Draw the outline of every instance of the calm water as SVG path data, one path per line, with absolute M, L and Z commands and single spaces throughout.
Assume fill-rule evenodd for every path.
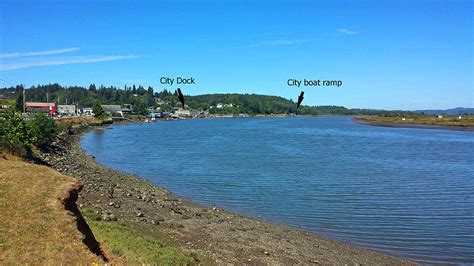
M 337 239 L 394 255 L 426 262 L 463 263 L 474 263 L 474 133 L 438 130 L 385 128 L 355 124 L 347 117 L 316 117 L 312 118 L 277 118 L 192 120 L 136 125 L 116 126 L 109 130 L 92 131 L 84 136 L 81 146 L 99 162 L 122 171 L 137 174 L 171 190 L 176 194 L 207 205 L 213 205 L 257 217 L 305 229 Z

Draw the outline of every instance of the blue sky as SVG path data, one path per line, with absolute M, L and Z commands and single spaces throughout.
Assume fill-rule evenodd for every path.
M 473 44 L 473 7 L 471 1 L 415 1 L 214 1 L 38 1 L 0 1 L 0 87 L 22 83 L 28 86 L 55 82 L 65 85 L 80 85 L 87 86 L 91 83 L 120 86 L 135 84 L 152 87 L 156 90 L 177 88 L 159 84 L 160 77 L 192 76 L 197 81 L 195 86 L 180 86 L 185 94 L 224 93 L 228 92 L 270 94 L 296 99 L 301 89 L 305 91 L 304 105 L 340 105 L 359 108 L 408 109 L 474 107 L 473 70 L 472 64 Z M 304 79 L 343 80 L 343 87 L 315 87 L 299 88 L 286 86 L 289 78 Z

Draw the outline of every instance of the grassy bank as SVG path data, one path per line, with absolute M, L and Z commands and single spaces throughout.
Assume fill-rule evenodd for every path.
M 88 264 L 94 262 L 102 263 L 102 258 L 93 253 L 83 242 L 85 236 L 78 230 L 76 217 L 70 211 L 66 210 L 64 202 L 69 196 L 71 191 L 79 189 L 79 184 L 75 179 L 61 174 L 47 167 L 26 163 L 15 157 L 7 156 L 8 160 L 0 157 L 0 265 L 19 264 Z
M 474 115 L 470 115 L 462 116 L 460 120 L 458 115 L 447 115 L 440 117 L 428 115 L 405 115 L 403 116 L 386 116 L 388 117 L 380 116 L 357 116 L 354 118 L 361 121 L 372 122 L 388 123 L 397 124 L 417 124 L 430 125 L 445 126 L 468 127 L 474 127 Z
M 140 264 L 178 265 L 187 265 L 195 263 L 199 260 L 197 253 L 191 252 L 185 252 L 173 247 L 168 246 L 161 241 L 152 237 L 143 234 L 131 228 L 127 224 L 115 221 L 106 221 L 102 220 L 100 210 L 91 207 L 81 210 L 84 216 L 97 239 L 102 243 L 115 260 L 124 262 L 135 265 Z
M 19 157 L 8 155 L 16 150 L 0 147 L 0 265 L 15 263 L 38 264 L 88 264 L 94 262 L 103 262 L 104 255 L 113 263 L 175 265 L 192 264 L 198 261 L 196 253 L 182 251 L 181 249 L 169 246 L 159 239 L 136 231 L 128 224 L 102 219 L 100 211 L 90 208 L 84 209 L 84 219 L 76 204 L 77 195 L 82 185 L 74 178 L 61 174 L 50 168 L 25 162 Z M 51 141 L 55 141 L 90 127 L 112 123 L 112 119 L 100 119 L 93 117 L 75 117 L 56 120 L 51 120 L 60 137 L 52 136 Z M 31 159 L 41 154 L 50 154 L 54 152 L 49 145 L 45 149 L 31 145 L 29 140 L 36 138 L 35 132 L 21 132 L 16 128 L 23 129 L 25 124 L 18 116 L 10 116 L 17 119 L 10 129 L 14 132 L 24 133 L 22 140 L 18 146 L 29 144 L 32 151 L 27 158 Z

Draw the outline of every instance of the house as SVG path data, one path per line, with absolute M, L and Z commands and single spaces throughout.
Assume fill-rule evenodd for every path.
M 62 115 L 76 115 L 76 105 L 58 105 L 58 113 Z
M 217 103 L 216 108 L 221 109 L 225 106 L 221 103 Z
M 80 108 L 78 111 L 79 114 L 84 115 L 94 115 L 93 112 L 93 108 L 91 107 L 82 107 L 84 108 Z
M 443 117 L 443 115 L 438 115 L 437 117 L 440 119 L 444 118 Z
M 165 101 L 158 98 L 156 98 L 156 104 L 159 106 L 167 104 Z
M 25 105 L 25 110 L 28 112 L 47 112 L 52 116 L 56 116 L 57 112 L 56 111 L 56 107 L 55 103 L 51 103 L 35 102 L 26 102 Z
M 118 114 L 122 115 L 122 109 L 120 105 L 102 105 L 102 107 L 106 113 L 108 113 L 110 115 Z
M 183 117 L 191 116 L 191 114 L 190 110 L 187 110 L 180 108 L 176 110 L 175 110 L 174 114 L 178 116 Z
M 121 111 L 122 114 L 131 114 L 132 113 L 132 109 L 128 108 L 122 108 Z
M 123 108 L 126 109 L 130 109 L 130 111 L 133 111 L 133 105 L 131 104 L 123 104 Z

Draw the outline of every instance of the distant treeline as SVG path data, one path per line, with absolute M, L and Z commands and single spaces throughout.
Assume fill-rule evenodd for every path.
M 149 107 L 155 108 L 160 106 L 162 111 L 170 111 L 179 104 L 176 92 L 165 90 L 156 93 L 152 87 L 134 86 L 126 86 L 122 89 L 114 86 L 105 87 L 92 84 L 87 88 L 79 86 L 64 87 L 58 84 L 37 85 L 26 89 L 26 99 L 29 103 L 33 101 L 42 102 L 55 102 L 61 104 L 75 104 L 81 107 L 92 107 L 97 101 L 101 104 L 132 104 L 135 113 L 146 114 Z M 407 113 L 403 111 L 392 111 L 365 109 L 350 109 L 340 106 L 302 106 L 298 109 L 293 101 L 277 96 L 250 94 L 208 94 L 195 96 L 185 96 L 186 102 L 190 108 L 197 110 L 207 110 L 211 113 L 218 114 L 235 114 L 244 113 L 252 115 L 263 114 L 291 114 L 314 115 L 397 115 Z M 0 95 L 21 101 L 21 94 L 22 86 L 0 88 Z M 224 108 L 217 108 L 217 104 L 223 104 Z M 157 99 L 163 100 L 158 104 Z

